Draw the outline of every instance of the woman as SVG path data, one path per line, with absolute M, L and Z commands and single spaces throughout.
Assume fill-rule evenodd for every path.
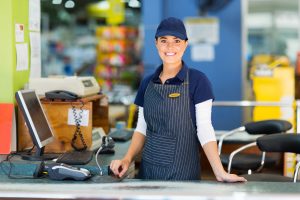
M 225 182 L 242 182 L 247 180 L 234 174 L 229 174 L 224 170 L 217 152 L 217 146 L 214 131 L 211 122 L 211 113 L 212 101 L 214 98 L 209 80 L 203 73 L 197 70 L 187 67 L 182 58 L 188 44 L 188 40 L 183 22 L 176 18 L 167 18 L 161 22 L 157 29 L 155 37 L 157 50 L 162 61 L 162 65 L 157 69 L 155 73 L 145 78 L 140 86 L 135 102 L 139 107 L 139 114 L 137 126 L 133 136 L 132 141 L 127 153 L 123 159 L 119 160 L 113 160 L 110 165 L 111 170 L 117 175 L 121 177 L 127 171 L 130 164 L 139 153 L 143 150 L 142 158 L 139 175 L 143 179 L 168 180 L 200 180 L 199 140 L 209 161 L 217 180 Z

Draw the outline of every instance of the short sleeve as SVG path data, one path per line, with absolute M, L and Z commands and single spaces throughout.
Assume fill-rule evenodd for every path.
M 206 101 L 210 99 L 214 100 L 215 97 L 214 96 L 211 83 L 207 77 L 204 73 L 194 69 L 192 69 L 190 80 L 191 80 L 194 86 L 194 88 L 192 88 L 192 97 L 194 104 L 197 104 Z
M 149 83 L 153 76 L 154 75 L 150 75 L 143 79 L 141 83 L 137 92 L 136 98 L 135 99 L 134 104 L 138 105 L 136 106 L 144 107 L 144 98 L 145 92 Z

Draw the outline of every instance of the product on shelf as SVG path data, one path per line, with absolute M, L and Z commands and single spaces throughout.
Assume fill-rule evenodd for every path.
M 138 53 L 136 52 L 137 48 L 136 47 L 138 36 L 138 29 L 134 27 L 124 26 L 101 26 L 96 29 L 96 35 L 98 40 L 97 51 L 97 65 L 94 72 L 95 76 L 103 89 L 103 90 L 110 91 L 113 89 L 114 84 L 120 84 L 131 85 L 130 81 L 137 81 L 136 74 L 138 63 L 139 58 L 137 58 Z

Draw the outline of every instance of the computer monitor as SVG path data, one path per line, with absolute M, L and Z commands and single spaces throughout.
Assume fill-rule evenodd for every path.
M 33 143 L 36 147 L 36 150 L 34 154 L 25 154 L 21 157 L 26 160 L 47 160 L 55 158 L 55 156 L 48 155 L 44 155 L 44 147 L 48 144 L 52 142 L 54 138 L 52 131 L 44 112 L 39 99 L 34 90 L 21 90 L 16 92 L 16 100 L 25 120 L 27 126 Z

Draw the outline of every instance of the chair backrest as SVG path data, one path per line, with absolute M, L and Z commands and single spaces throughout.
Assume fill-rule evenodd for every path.
M 287 131 L 292 128 L 292 124 L 289 122 L 285 120 L 274 119 L 272 120 L 265 120 L 253 122 L 248 123 L 244 125 L 247 132 L 252 135 L 263 134 L 267 134 L 282 133 Z
M 257 138 L 257 145 L 261 151 L 270 152 L 287 152 L 300 154 L 300 134 L 273 134 L 271 135 L 267 135 Z

